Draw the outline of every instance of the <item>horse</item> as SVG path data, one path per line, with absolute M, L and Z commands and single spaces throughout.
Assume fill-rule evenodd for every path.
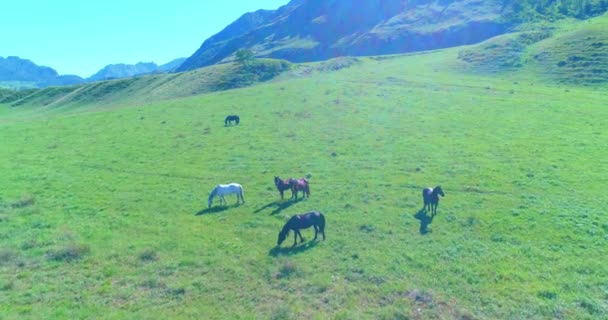
M 225 119 L 225 126 L 231 125 L 233 120 L 234 121 L 235 121 L 237 126 L 240 122 L 240 120 L 239 116 L 235 115 L 228 115 Z
M 231 183 L 226 185 L 222 184 L 217 185 L 210 193 L 208 200 L 208 208 L 211 208 L 213 202 L 213 198 L 217 196 L 220 198 L 220 205 L 222 205 L 222 201 L 227 206 L 227 202 L 224 196 L 226 195 L 233 194 L 237 194 L 237 204 L 239 204 L 239 200 L 242 200 L 242 203 L 246 203 L 243 196 L 243 188 L 240 184 L 236 183 Z
M 446 197 L 440 185 L 433 188 L 427 188 L 423 189 L 422 193 L 424 204 L 423 209 L 427 211 L 427 207 L 431 212 L 434 217 L 437 210 L 439 199 L 439 195 Z
M 298 191 L 302 190 L 303 194 L 302 198 L 306 197 L 310 197 L 310 191 L 309 184 L 308 180 L 304 178 L 298 179 L 289 178 L 289 182 L 291 187 L 292 194 L 292 198 L 295 198 L 296 202 L 297 200 Z
M 280 193 L 282 201 L 284 198 L 284 191 L 287 190 L 292 190 L 291 185 L 291 178 L 289 179 L 283 180 L 279 177 L 275 175 L 274 182 L 276 187 Z M 292 192 L 292 198 L 293 196 L 293 190 Z
M 323 240 L 325 240 L 325 220 L 324 216 L 321 212 L 317 211 L 312 211 L 307 213 L 293 216 L 289 219 L 282 229 L 278 236 L 277 246 L 280 246 L 281 244 L 286 238 L 290 230 L 294 230 L 294 242 L 292 247 L 297 244 L 297 237 L 300 236 L 300 243 L 305 242 L 300 232 L 300 229 L 304 229 L 313 226 L 315 231 L 315 236 L 313 241 L 315 241 L 319 232 L 323 235 Z

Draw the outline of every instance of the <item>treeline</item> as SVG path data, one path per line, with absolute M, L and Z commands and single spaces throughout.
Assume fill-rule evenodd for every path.
M 503 7 L 508 17 L 514 20 L 526 21 L 535 20 L 541 18 L 548 19 L 556 19 L 566 17 L 573 17 L 583 19 L 602 14 L 608 10 L 608 0 L 503 0 Z

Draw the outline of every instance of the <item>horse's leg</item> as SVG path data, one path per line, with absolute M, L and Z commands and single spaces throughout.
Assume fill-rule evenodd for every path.
M 278 191 L 280 192 L 281 200 L 284 200 L 284 194 L 283 196 L 284 191 L 282 190 Z
M 304 240 L 299 229 L 298 230 L 297 232 L 300 238 L 300 243 L 303 243 L 304 241 Z
M 318 230 L 318 226 L 316 225 L 314 225 L 315 235 L 313 239 L 313 241 L 316 241 L 317 240 Z
M 297 229 L 295 230 L 294 231 L 294 242 L 292 246 L 293 247 L 295 247 L 297 243 L 297 237 L 299 230 Z

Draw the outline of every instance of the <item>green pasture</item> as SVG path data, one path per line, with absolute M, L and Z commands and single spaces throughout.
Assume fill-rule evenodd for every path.
M 0 319 L 439 319 L 599 319 L 608 317 L 608 220 L 605 205 L 608 176 L 608 94 L 605 85 L 579 86 L 545 82 L 527 69 L 497 75 L 464 71 L 457 48 L 432 53 L 355 59 L 350 67 L 333 71 L 315 64 L 299 65 L 273 81 L 239 89 L 111 108 L 95 107 L 95 103 L 62 108 L 0 106 Z M 290 215 L 317 209 L 325 214 L 327 240 L 312 244 L 313 230 L 303 230 L 307 243 L 290 250 L 291 235 L 281 248 L 275 248 L 278 233 Z M 207 195 L 217 183 L 240 182 L 244 187 L 246 204 L 206 210 Z M 422 206 L 421 188 L 440 184 L 446 193 L 426 234 L 421 234 L 417 214 Z M 272 182 L 275 174 L 284 178 L 310 176 L 311 198 L 300 201 L 281 200 Z M 227 114 L 239 114 L 241 125 L 224 127 L 223 120 Z

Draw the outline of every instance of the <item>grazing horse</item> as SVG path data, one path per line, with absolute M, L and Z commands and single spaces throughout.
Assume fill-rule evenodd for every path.
M 321 212 L 317 211 L 312 211 L 307 213 L 299 215 L 295 215 L 290 218 L 284 226 L 278 236 L 277 246 L 280 246 L 281 244 L 286 238 L 290 230 L 294 230 L 294 241 L 293 246 L 297 245 L 297 237 L 300 236 L 300 243 L 305 242 L 300 232 L 300 229 L 310 228 L 308 227 L 314 226 L 315 234 L 313 241 L 317 239 L 317 236 L 319 232 L 323 235 L 323 240 L 325 240 L 325 220 L 324 216 Z
M 228 115 L 225 119 L 225 126 L 227 126 L 232 124 L 232 121 L 235 121 L 237 126 L 240 122 L 240 120 L 239 116 L 235 115 Z
M 289 181 L 291 188 L 292 194 L 292 198 L 295 198 L 296 202 L 297 200 L 298 191 L 302 191 L 303 193 L 303 198 L 306 197 L 310 197 L 310 191 L 309 184 L 308 180 L 304 178 L 298 179 L 294 179 L 290 178 Z
M 431 212 L 433 217 L 435 215 L 437 210 L 439 199 L 440 194 L 443 198 L 445 195 L 440 185 L 433 188 L 425 188 L 422 192 L 424 204 L 423 209 L 427 211 L 427 207 Z
M 220 198 L 220 205 L 222 205 L 222 201 L 227 206 L 227 202 L 224 196 L 231 194 L 236 194 L 237 198 L 237 204 L 239 204 L 239 200 L 242 200 L 242 203 L 246 203 L 243 196 L 243 188 L 240 184 L 236 183 L 231 183 L 226 185 L 222 184 L 217 185 L 210 193 L 208 200 L 208 208 L 210 208 L 213 202 L 213 198 L 217 196 Z
M 284 180 L 277 176 L 275 176 L 274 181 L 276 187 L 280 193 L 282 201 L 284 198 L 284 191 L 287 190 L 292 190 L 290 181 L 293 179 L 288 179 Z M 292 198 L 293 196 L 293 190 L 292 192 Z

